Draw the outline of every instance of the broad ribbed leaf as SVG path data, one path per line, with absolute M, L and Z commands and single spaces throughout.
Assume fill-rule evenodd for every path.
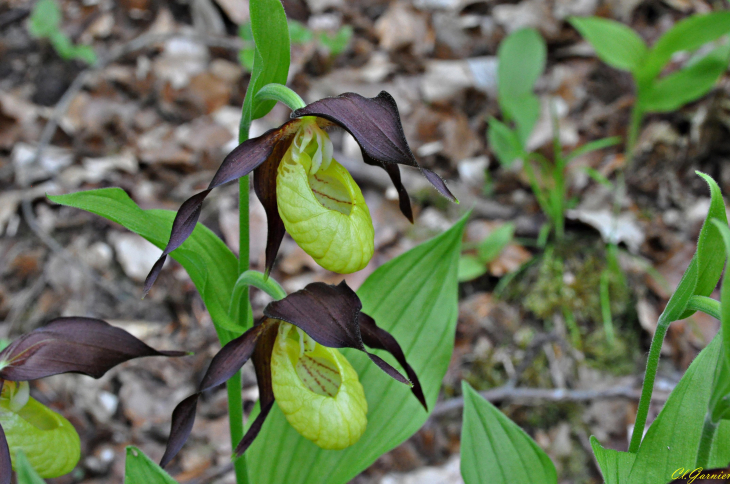
M 495 154 L 499 162 L 505 167 L 510 167 L 516 159 L 524 156 L 524 146 L 520 140 L 517 132 L 511 129 L 503 123 L 492 117 L 489 121 L 487 134 L 490 147 Z
M 32 467 L 22 450 L 18 450 L 16 454 L 16 471 L 18 484 L 45 484 L 45 482 Z
M 568 20 L 592 46 L 601 60 L 615 68 L 635 72 L 640 69 L 647 52 L 647 48 L 643 40 L 629 27 L 616 21 L 597 17 L 572 17 Z
M 515 483 L 546 484 L 557 484 L 557 475 L 555 467 L 545 452 L 516 424 L 490 403 L 483 398 L 467 383 L 463 381 L 462 388 L 464 407 L 461 443 L 461 472 L 465 484 L 510 484 Z
M 718 47 L 694 63 L 674 73 L 656 80 L 653 84 L 641 92 L 639 97 L 640 107 L 644 112 L 668 112 L 673 111 L 688 103 L 696 100 L 708 93 L 715 85 L 722 74 L 727 70 L 730 51 L 730 43 Z
M 419 168 L 430 183 L 444 196 L 451 200 L 456 201 L 443 180 L 433 172 L 420 166 L 416 160 L 405 138 L 397 106 L 392 96 L 382 90 L 379 95 L 373 98 L 367 98 L 355 93 L 345 93 L 339 96 L 321 99 L 293 112 L 292 118 L 307 116 L 318 116 L 345 129 L 354 137 L 362 150 L 363 158 L 371 164 L 401 164 Z
M 177 484 L 173 478 L 139 449 L 133 446 L 127 446 L 126 451 L 125 476 L 124 484 Z
M 372 316 L 379 326 L 393 335 L 420 380 L 429 408 L 433 408 L 453 350 L 455 325 L 457 316 L 457 288 L 456 269 L 466 216 L 448 231 L 381 266 L 367 280 L 358 292 L 363 305 L 363 311 Z M 261 432 L 247 453 L 250 476 L 254 484 L 285 482 L 289 484 L 314 483 L 345 484 L 382 455 L 408 438 L 426 421 L 428 415 L 408 387 L 391 379 L 359 351 L 342 350 L 360 376 L 368 403 L 368 428 L 358 443 L 342 451 L 325 451 L 299 435 L 288 423 L 275 404 Z M 391 356 L 384 353 L 383 358 L 395 363 Z
M 603 447 L 594 436 L 591 436 L 590 441 L 597 462 L 599 466 L 604 480 L 604 484 L 626 484 L 633 465 L 637 455 L 633 453 L 619 451 L 612 449 L 607 449 Z
M 176 351 L 157 351 L 122 329 L 110 325 L 102 320 L 77 317 L 56 318 L 45 326 L 23 335 L 13 342 L 0 353 L 0 378 L 13 381 L 27 381 L 67 372 L 81 373 L 99 379 L 111 368 L 130 359 L 149 356 L 182 356 L 187 353 Z
M 185 268 L 202 297 L 216 324 L 222 325 L 223 319 L 227 316 L 230 294 L 237 278 L 237 258 L 215 234 L 199 223 L 190 237 L 170 255 Z M 121 188 L 105 188 L 49 197 L 53 202 L 82 209 L 116 222 L 162 249 L 167 244 L 175 212 L 164 210 L 141 210 Z M 234 331 L 234 326 L 226 328 Z
M 694 468 L 705 416 L 707 412 L 716 366 L 721 353 L 721 339 L 719 334 L 695 359 L 671 394 L 660 413 L 649 429 L 641 444 L 627 484 L 637 484 L 669 482 L 673 478 L 672 473 L 679 467 Z M 715 445 L 708 465 L 713 466 L 723 465 L 730 461 L 730 445 Z M 723 422 L 717 432 L 716 439 L 722 437 L 727 438 L 727 433 L 730 422 Z
M 725 11 L 721 12 L 715 12 L 703 15 L 694 15 L 678 23 L 661 37 L 647 54 L 637 74 L 639 84 L 646 84 L 659 75 L 674 53 L 682 51 L 691 51 L 697 49 L 707 43 L 713 41 L 730 32 L 730 12 Z

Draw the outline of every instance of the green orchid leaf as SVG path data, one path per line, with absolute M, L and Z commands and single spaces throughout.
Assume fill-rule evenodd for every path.
M 636 454 L 608 449 L 604 448 L 594 436 L 591 436 L 590 443 L 599 466 L 604 480 L 604 484 L 626 484 L 633 465 L 636 458 Z
M 487 135 L 490 146 L 502 166 L 507 168 L 511 166 L 515 160 L 522 157 L 524 153 L 524 148 L 516 131 L 514 131 L 506 125 L 493 117 L 489 119 L 488 131 Z
M 17 480 L 18 484 L 45 484 L 45 482 L 33 468 L 22 450 L 18 450 L 16 454 L 15 466 L 17 475 Z
M 629 477 L 628 484 L 638 484 L 668 482 L 672 480 L 672 474 L 680 467 L 693 468 L 696 460 L 703 424 L 708 407 L 716 367 L 721 354 L 721 339 L 719 334 L 695 359 L 671 394 L 659 415 L 649 428 L 639 449 Z M 730 459 L 730 446 L 715 446 L 710 458 L 709 467 L 725 466 Z M 718 430 L 715 439 L 726 437 L 730 426 L 730 422 L 723 422 Z
M 255 43 L 255 50 L 249 85 L 244 101 L 243 110 L 243 117 L 249 121 L 263 117 L 273 108 L 276 102 L 268 100 L 254 104 L 255 95 L 262 87 L 270 83 L 286 84 L 290 61 L 290 40 L 286 16 L 280 0 L 261 0 L 249 3 L 252 36 Z
M 80 458 L 80 439 L 75 429 L 67 419 L 42 404 L 31 397 L 21 409 L 14 411 L 9 407 L 10 403 L 6 400 L 0 401 L 0 424 L 4 430 L 13 463 L 13 468 L 17 471 L 18 467 L 16 462 L 18 451 L 22 451 L 26 459 L 38 475 L 44 478 L 59 477 L 72 471 Z
M 651 86 L 644 90 L 639 97 L 639 107 L 644 112 L 668 112 L 673 111 L 688 103 L 696 100 L 708 93 L 716 84 L 721 75 L 727 70 L 730 53 L 730 43 L 718 47 L 694 63 L 685 67 L 679 71 L 654 81 Z
M 646 45 L 636 32 L 627 26 L 616 21 L 597 17 L 570 17 L 569 22 L 594 48 L 598 57 L 607 64 L 615 68 L 635 73 L 640 69 L 647 54 L 647 49 Z
M 458 281 L 461 282 L 472 280 L 483 275 L 487 272 L 487 267 L 476 257 L 468 255 L 464 255 L 459 258 L 458 267 Z
M 62 15 L 61 11 L 57 3 L 53 0 L 40 0 L 34 5 L 29 21 L 28 28 L 32 36 L 39 38 L 50 38 L 54 33 L 59 31 Z
M 125 476 L 124 484 L 177 484 L 173 478 L 139 449 L 133 446 L 127 446 L 126 451 Z
M 191 235 L 180 248 L 172 252 L 171 256 L 185 268 L 202 297 L 215 323 L 231 331 L 242 333 L 236 324 L 226 320 L 230 295 L 237 278 L 237 258 L 219 238 L 202 224 L 198 224 Z M 168 240 L 175 212 L 164 210 L 141 210 L 121 188 L 105 188 L 47 197 L 52 201 L 64 205 L 82 209 L 94 213 L 119 224 L 139 235 L 160 248 L 164 248 Z
M 621 144 L 622 138 L 618 136 L 613 136 L 615 137 L 604 138 L 592 141 L 581 146 L 570 153 L 566 158 L 566 163 L 576 158 L 595 151 L 619 144 Z
M 429 409 L 433 408 L 453 350 L 455 326 L 457 315 L 457 267 L 462 235 L 468 214 L 446 232 L 379 267 L 357 291 L 363 305 L 363 312 L 373 317 L 378 326 L 392 334 L 401 346 L 408 361 L 419 377 Z M 273 407 L 260 433 L 246 454 L 252 482 L 258 484 L 284 482 L 288 484 L 317 483 L 339 484 L 348 482 L 384 453 L 394 448 L 418 430 L 428 418 L 428 414 L 408 387 L 388 376 L 360 351 L 346 349 L 342 351 L 359 375 L 368 404 L 368 426 L 360 441 L 341 451 L 323 450 L 301 436 L 290 426 L 277 406 Z M 394 366 L 399 367 L 390 354 L 376 349 L 377 354 Z
M 557 484 L 556 469 L 548 456 L 524 431 L 490 403 L 483 398 L 466 382 L 462 382 L 462 389 L 464 400 L 464 410 L 461 443 L 461 471 L 465 484 L 479 484 L 483 483 L 498 484 L 526 483 L 537 484 Z
M 711 221 L 716 219 L 728 226 L 728 221 L 725 206 L 721 191 L 716 182 L 708 175 L 697 171 L 696 173 L 706 181 L 710 189 L 711 201 L 707 216 L 700 232 L 696 252 L 685 274 L 688 274 L 696 269 L 697 273 L 692 295 L 703 296 L 709 296 L 714 290 L 721 276 L 725 261 L 725 255 L 722 237 L 717 227 Z M 669 302 L 675 300 L 676 293 L 689 289 L 690 276 L 685 284 L 685 277 L 682 281 Z M 672 321 L 687 318 L 695 312 L 683 310 L 682 314 L 667 320 Z M 685 301 L 683 307 L 687 307 Z M 697 266 L 694 270 L 693 265 Z
M 721 317 L 722 353 L 718 362 L 709 405 L 712 421 L 717 422 L 723 418 L 730 419 L 730 276 L 726 269 L 722 284 L 720 303 Z M 715 219 L 713 223 L 719 230 L 723 240 L 727 260 L 730 260 L 730 229 L 726 223 Z
M 498 51 L 498 100 L 505 119 L 514 121 L 517 127 L 517 131 L 521 145 L 525 145 L 540 115 L 540 101 L 533 93 L 534 85 L 544 70 L 546 61 L 547 51 L 545 42 L 541 35 L 534 29 L 521 29 L 510 34 L 500 45 Z
M 658 76 L 674 54 L 681 51 L 692 51 L 708 43 L 713 41 L 730 32 L 730 12 L 724 11 L 700 15 L 694 15 L 679 22 L 659 39 L 647 54 L 636 75 L 640 87 L 647 85 Z
M 305 25 L 295 20 L 290 19 L 288 22 L 288 28 L 292 44 L 304 44 L 314 39 L 314 33 Z
M 353 34 L 352 26 L 347 25 L 340 28 L 336 33 L 332 34 L 325 32 L 320 32 L 317 36 L 317 40 L 321 45 L 329 50 L 332 56 L 337 56 L 345 50 L 349 44 Z
M 515 227 L 514 223 L 506 223 L 489 234 L 483 241 L 479 243 L 478 250 L 478 254 L 480 261 L 486 264 L 497 258 L 504 249 L 513 239 L 514 231 Z
M 519 98 L 526 94 L 532 94 L 536 82 L 544 71 L 546 60 L 547 50 L 545 42 L 541 35 L 534 29 L 522 29 L 514 32 L 504 39 L 498 47 L 498 82 L 499 102 L 502 103 L 504 99 L 510 99 Z

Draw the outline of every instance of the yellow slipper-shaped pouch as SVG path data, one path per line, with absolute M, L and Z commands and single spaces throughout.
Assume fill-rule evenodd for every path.
M 20 382 L 20 389 L 7 388 L 13 394 L 8 398 L 0 398 L 0 422 L 7 438 L 14 470 L 16 450 L 22 450 L 35 471 L 43 478 L 54 478 L 68 473 L 73 470 L 80 458 L 80 439 L 75 429 L 67 419 L 27 395 L 27 382 Z M 16 383 L 5 381 L 5 386 L 12 386 Z
M 286 229 L 299 246 L 324 268 L 342 274 L 355 272 L 365 267 L 372 257 L 374 248 L 374 232 L 370 213 L 360 189 L 347 170 L 331 157 L 331 143 L 327 134 L 313 122 L 303 124 L 279 165 L 276 186 L 278 210 Z
M 271 363 L 273 391 L 278 405 L 291 425 L 303 436 L 322 448 L 332 450 L 343 449 L 357 442 L 364 432 L 367 424 L 367 403 L 362 386 L 355 371 L 346 358 L 336 349 L 325 347 L 315 342 L 303 332 L 287 323 L 281 323 L 273 351 Z

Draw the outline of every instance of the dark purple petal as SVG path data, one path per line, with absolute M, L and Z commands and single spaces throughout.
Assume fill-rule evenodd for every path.
M 197 402 L 202 392 L 206 391 L 225 382 L 241 369 L 258 347 L 257 343 L 261 336 L 271 334 L 271 328 L 274 327 L 274 340 L 278 325 L 265 317 L 260 323 L 248 330 L 244 334 L 225 345 L 214 357 L 200 384 L 197 392 L 184 400 L 175 409 L 172 416 L 171 431 L 166 450 L 160 464 L 163 468 L 176 456 L 187 440 L 194 425 Z M 263 406 L 263 396 L 265 392 L 260 391 Z M 269 348 L 269 363 L 270 359 L 271 348 Z M 270 373 L 270 363 L 267 371 Z M 261 379 L 258 384 L 261 388 Z M 270 375 L 268 376 L 270 388 Z
M 359 324 L 361 305 L 359 298 L 343 280 L 338 286 L 318 282 L 307 285 L 304 289 L 291 294 L 281 300 L 270 303 L 264 310 L 264 314 L 270 318 L 282 320 L 298 327 L 323 346 L 334 348 L 353 348 L 367 353 L 374 362 L 389 375 L 404 383 L 409 382 L 386 362 L 374 355 L 369 354 L 364 347 Z
M 335 348 L 353 347 L 359 349 L 363 347 L 357 320 L 362 306 L 357 294 L 343 281 L 337 286 L 316 282 L 308 285 L 303 289 L 288 295 L 284 299 L 272 302 L 265 307 L 264 314 L 268 317 L 281 320 L 299 327 L 316 341 L 324 346 Z
M 238 457 L 242 456 L 250 446 L 258 435 L 274 403 L 273 401 L 266 405 L 260 402 L 260 412 L 254 421 L 250 426 L 246 433 L 234 450 L 234 455 Z
M 0 360 L 7 365 L 0 372 L 0 378 L 15 381 L 27 381 L 67 372 L 82 373 L 98 379 L 114 366 L 134 358 L 150 356 L 184 356 L 185 352 L 155 350 L 127 332 L 98 319 L 76 317 L 56 318 L 45 326 L 23 335 L 12 343 L 0 353 Z
M 413 215 L 409 196 L 402 182 L 398 165 L 381 163 L 371 159 L 365 158 L 365 163 L 383 168 L 389 175 L 397 191 L 399 198 L 399 206 L 401 211 L 411 223 L 414 223 Z
M 160 466 L 164 468 L 175 457 L 190 435 L 195 419 L 197 404 L 200 393 L 195 393 L 179 403 L 173 411 L 172 418 L 170 435 L 165 452 L 160 462 Z
M 458 203 L 458 201 L 454 195 L 450 191 L 446 185 L 444 181 L 439 175 L 432 171 L 425 168 L 421 168 L 421 171 L 430 183 L 445 197 L 454 202 Z
M 271 372 L 271 359 L 273 348 L 278 332 L 279 324 L 267 324 L 263 332 L 260 337 L 252 358 L 256 373 L 259 392 L 260 413 L 251 425 L 244 436 L 235 449 L 234 454 L 240 457 L 250 446 L 260 431 L 267 416 L 273 405 L 275 398 L 273 391 Z
M 274 264 L 277 254 L 285 233 L 285 226 L 279 214 L 276 193 L 276 180 L 279 164 L 290 144 L 292 136 L 287 139 L 282 139 L 275 147 L 268 161 L 264 163 L 254 170 L 254 188 L 257 196 L 264 208 L 267 218 L 267 234 L 265 274 L 269 274 Z
M 428 407 L 419 380 L 413 368 L 409 365 L 401 348 L 396 339 L 389 333 L 383 329 L 378 327 L 373 318 L 366 314 L 361 313 L 360 318 L 360 328 L 363 341 L 368 347 L 388 351 L 404 369 L 412 385 L 412 392 L 427 411 Z
M 8 444 L 2 426 L 0 426 L 0 484 L 11 484 L 12 476 L 12 467 L 10 454 Z
M 259 337 L 268 324 L 264 323 L 255 326 L 247 331 L 242 335 L 226 344 L 213 358 L 209 367 L 199 386 L 199 392 L 203 392 L 208 390 L 225 382 L 237 372 L 238 372 L 254 352 Z
M 268 131 L 259 137 L 247 140 L 234 149 L 223 161 L 207 189 L 186 200 L 178 211 L 174 221 L 169 241 L 160 257 L 151 270 L 145 281 L 144 294 L 148 293 L 160 272 L 167 255 L 182 245 L 194 229 L 199 217 L 203 202 L 212 189 L 246 175 L 263 163 L 273 157 L 274 149 L 280 141 L 290 138 L 296 130 L 301 121 L 291 120 L 280 127 Z
M 354 137 L 360 146 L 365 160 L 370 164 L 401 164 L 420 168 L 428 180 L 443 195 L 451 200 L 456 201 L 442 180 L 432 172 L 420 167 L 408 145 L 403 129 L 395 100 L 384 90 L 375 98 L 366 98 L 354 93 L 346 93 L 336 97 L 321 99 L 293 112 L 291 117 L 296 118 L 304 116 L 317 116 L 342 127 Z M 398 191 L 401 198 L 401 208 L 403 208 L 403 197 Z

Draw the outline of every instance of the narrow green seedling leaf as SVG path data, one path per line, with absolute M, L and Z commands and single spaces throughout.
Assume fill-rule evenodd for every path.
M 288 19 L 288 28 L 292 45 L 293 44 L 304 44 L 313 40 L 314 36 L 313 32 L 306 26 L 302 23 L 295 20 Z
M 169 474 L 142 452 L 139 448 L 129 445 L 126 449 L 125 480 L 123 484 L 178 484 Z
M 521 147 L 525 145 L 540 115 L 540 102 L 533 92 L 535 84 L 544 70 L 546 61 L 547 51 L 545 42 L 541 35 L 534 29 L 521 29 L 514 32 L 502 41 L 498 50 L 498 100 L 505 119 L 515 121 Z
M 18 450 L 16 453 L 15 468 L 17 475 L 17 480 L 18 484 L 45 484 L 45 482 L 33 468 L 22 450 Z
M 647 47 L 643 40 L 629 27 L 616 21 L 597 17 L 570 17 L 569 22 L 593 47 L 598 57 L 606 63 L 615 68 L 635 73 L 640 69 L 647 53 Z
M 400 344 L 409 362 L 419 377 L 429 409 L 433 408 L 453 351 L 455 326 L 458 313 L 458 292 L 457 269 L 463 230 L 469 213 L 449 230 L 379 267 L 363 284 L 357 292 L 363 304 L 363 312 L 373 317 L 379 326 L 392 334 Z M 368 403 L 367 428 L 359 442 L 341 451 L 324 451 L 297 433 L 288 423 L 277 405 L 273 407 L 259 435 L 247 452 L 250 477 L 253 483 L 322 484 L 345 484 L 374 462 L 381 455 L 397 446 L 418 430 L 428 418 L 428 414 L 413 395 L 408 387 L 387 376 L 361 352 L 345 349 L 343 353 L 357 372 Z M 391 364 L 397 364 L 386 352 L 374 351 Z
M 718 79 L 727 69 L 730 52 L 730 44 L 724 44 L 716 48 L 696 62 L 674 73 L 656 80 L 652 85 L 643 91 L 639 97 L 640 109 L 646 112 L 668 112 L 673 111 L 688 103 L 698 99 L 706 94 L 715 86 Z
M 701 177 L 707 182 L 710 189 L 711 201 L 708 213 L 699 235 L 696 253 L 690 264 L 697 264 L 697 279 L 692 295 L 701 296 L 708 296 L 713 292 L 719 281 L 724 267 L 725 257 L 723 242 L 719 230 L 711 221 L 715 218 L 727 226 L 728 222 L 725 205 L 720 188 L 714 180 L 708 175 L 697 171 L 697 175 Z M 683 319 L 692 315 L 695 311 L 684 311 L 677 319 Z M 669 323 L 676 319 L 668 319 Z
M 638 484 L 668 482 L 672 480 L 672 474 L 680 467 L 692 469 L 695 463 L 703 425 L 708 406 L 717 363 L 721 355 L 721 338 L 719 334 L 695 359 L 671 394 L 660 413 L 648 430 L 639 450 L 627 484 Z M 730 446 L 716 446 L 709 460 L 709 467 L 724 465 L 730 460 Z M 730 430 L 730 422 L 723 422 L 717 432 L 716 438 L 727 437 Z
M 606 177 L 594 168 L 586 166 L 587 167 L 583 167 L 583 171 L 591 178 L 598 183 L 603 185 L 609 188 L 613 188 L 613 183 Z
M 613 137 L 604 138 L 587 143 L 572 151 L 566 158 L 566 162 L 569 162 L 576 158 L 587 154 L 596 151 L 622 143 L 622 138 L 618 136 Z
M 458 281 L 463 282 L 475 279 L 483 275 L 487 272 L 487 268 L 485 264 L 481 262 L 478 258 L 470 255 L 464 255 L 459 258 L 458 275 Z
M 35 5 L 32 11 L 28 25 L 30 34 L 38 38 L 50 38 L 56 32 L 58 32 L 62 18 L 62 13 L 57 3 L 53 0 L 40 0 Z
M 708 43 L 713 41 L 730 32 L 730 11 L 724 11 L 700 15 L 695 15 L 681 21 L 663 35 L 647 54 L 640 68 L 636 73 L 637 81 L 640 87 L 647 85 L 658 76 L 674 54 L 681 51 L 692 51 Z
M 464 401 L 464 407 L 461 444 L 461 471 L 465 484 L 512 484 L 517 482 L 536 484 L 557 484 L 556 469 L 548 456 L 524 431 L 490 403 L 483 398 L 466 382 L 462 380 L 462 389 Z
M 479 243 L 477 250 L 479 259 L 483 264 L 487 264 L 497 258 L 507 245 L 513 240 L 515 227 L 514 223 L 506 223 L 495 230 L 486 237 L 483 241 Z
M 626 484 L 633 465 L 636 458 L 636 454 L 608 449 L 603 447 L 595 436 L 591 436 L 590 443 L 602 474 L 604 480 L 604 484 Z
M 352 26 L 346 25 L 338 30 L 335 34 L 330 34 L 327 32 L 320 32 L 317 36 L 318 43 L 330 51 L 331 56 L 336 56 L 345 51 L 349 44 L 353 34 Z
M 502 166 L 507 168 L 511 166 L 515 160 L 522 157 L 524 153 L 524 149 L 517 133 L 500 121 L 493 117 L 489 119 L 488 132 L 488 141 L 498 160 Z

